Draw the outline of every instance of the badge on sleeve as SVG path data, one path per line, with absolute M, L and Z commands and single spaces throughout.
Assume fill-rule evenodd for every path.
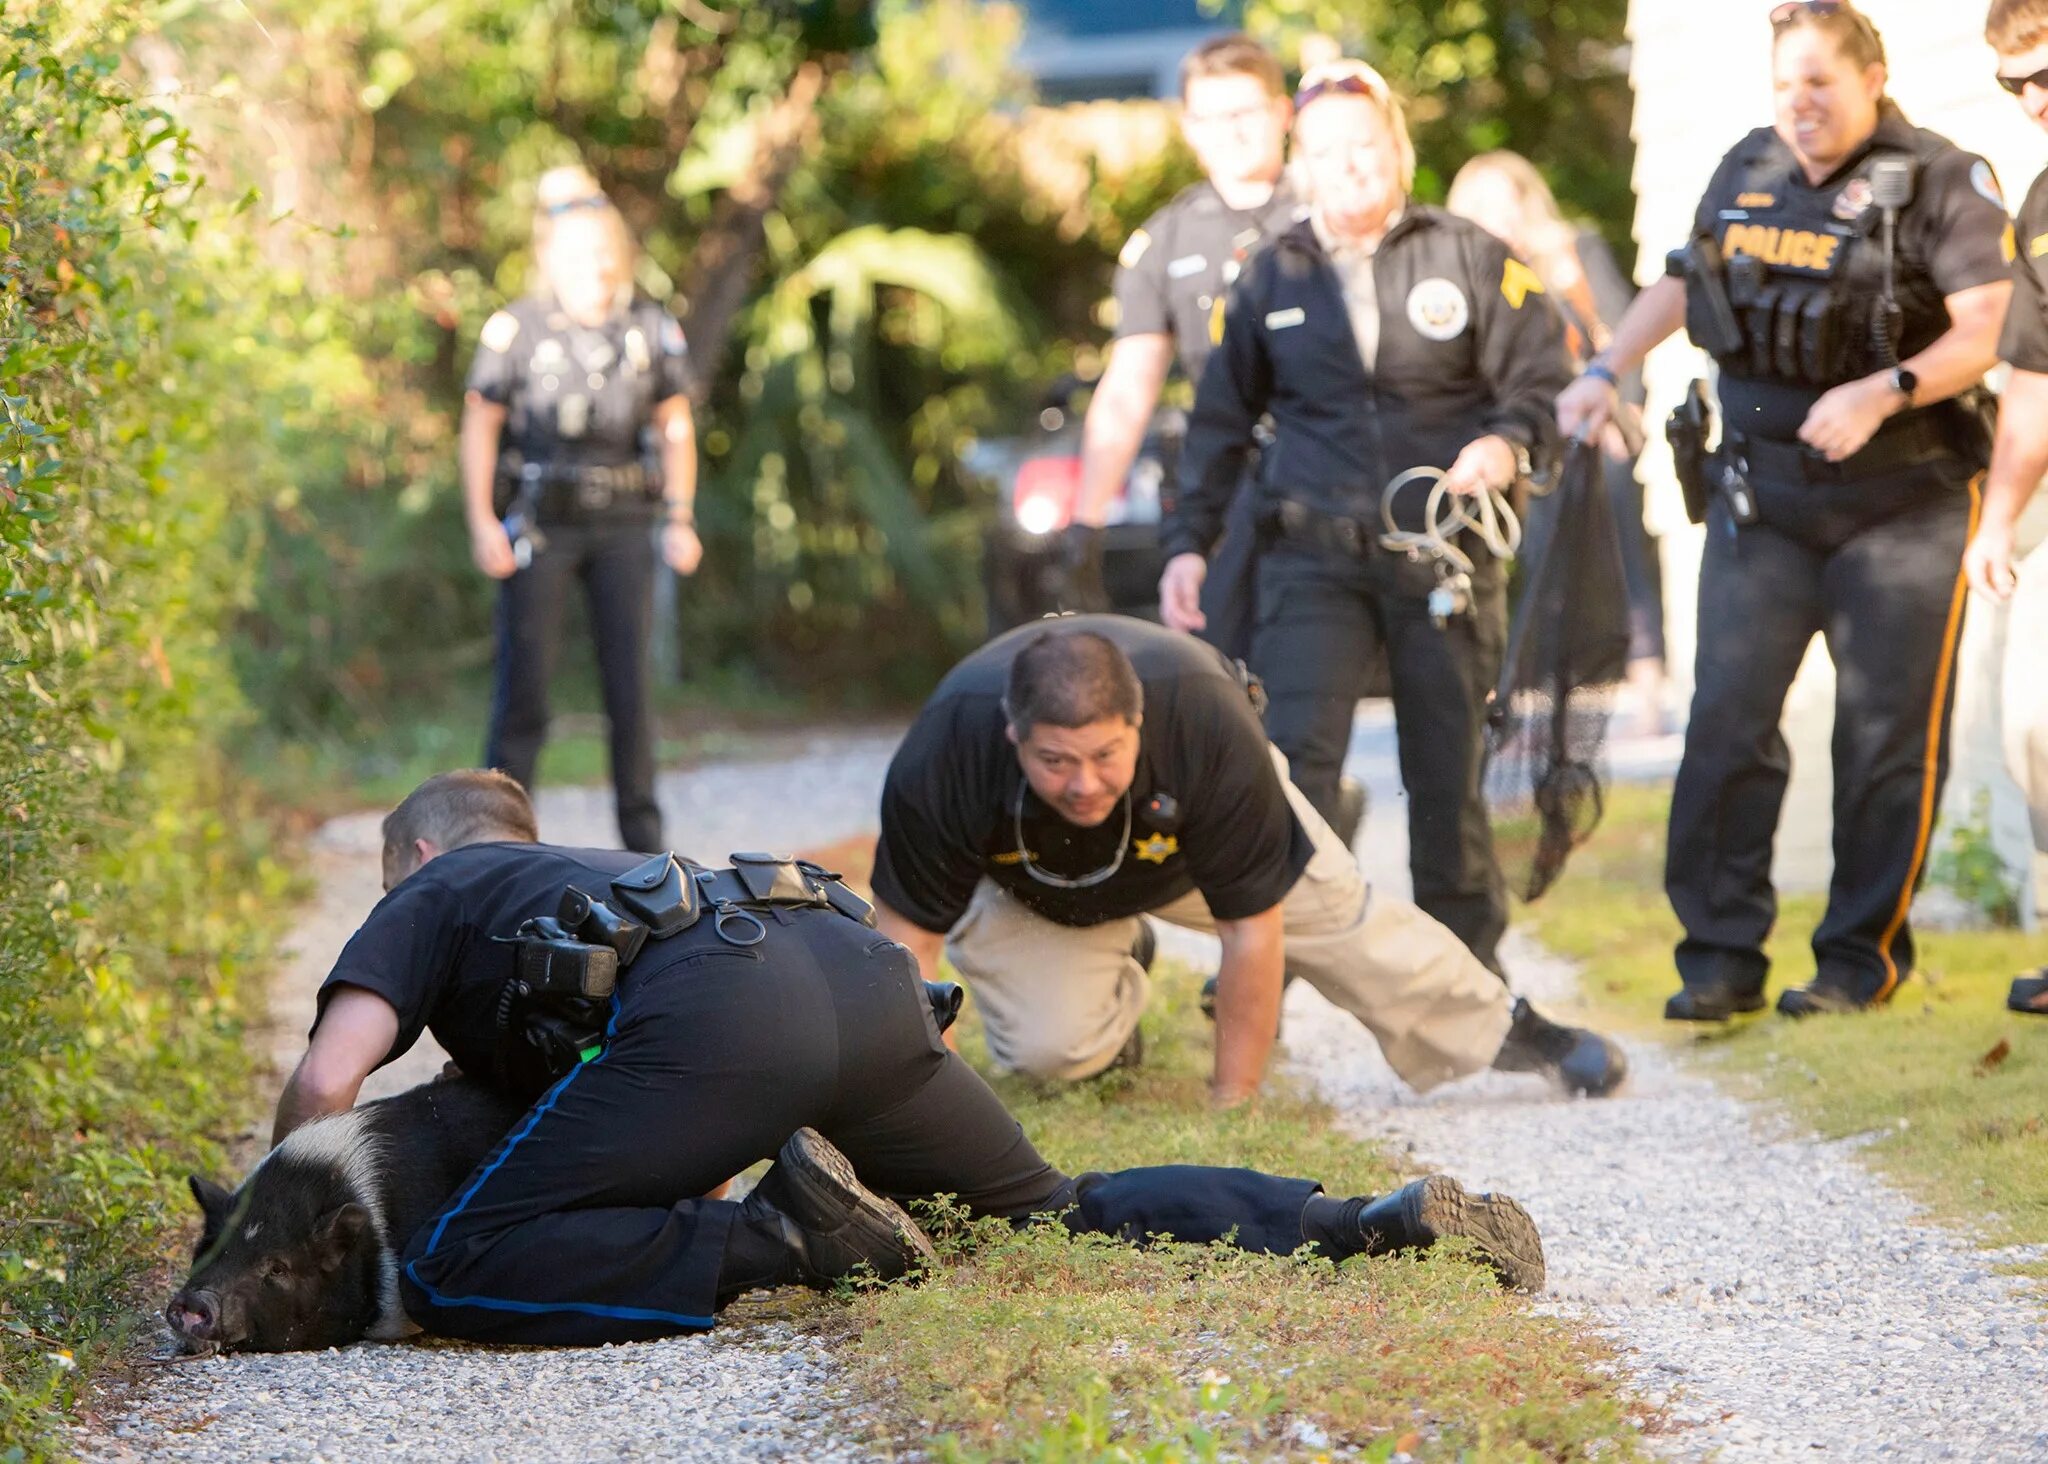
M 1969 176 L 1971 184 L 1975 191 L 1992 203 L 2004 209 L 2005 203 L 2002 192 L 1990 164 L 1981 158 L 1973 162 Z
M 480 343 L 483 348 L 501 354 L 508 350 L 519 333 L 519 324 L 515 317 L 507 311 L 501 310 L 494 313 L 486 322 L 480 334 Z
M 1126 269 L 1135 268 L 1149 247 L 1151 241 L 1146 231 L 1142 228 L 1133 232 L 1120 252 L 1118 258 L 1119 265 Z
M 1410 291 L 1407 302 L 1407 316 L 1412 327 L 1424 338 L 1439 342 L 1448 342 L 1463 333 L 1469 324 L 1470 310 L 1466 296 L 1453 281 L 1437 275 L 1420 281 Z

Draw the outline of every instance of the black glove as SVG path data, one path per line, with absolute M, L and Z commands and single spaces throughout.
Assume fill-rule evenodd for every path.
M 1061 609 L 1092 612 L 1107 611 L 1112 607 L 1102 576 L 1103 546 L 1103 530 L 1097 526 L 1073 523 L 1063 531 L 1060 544 L 1060 560 L 1063 576 L 1060 598 Z

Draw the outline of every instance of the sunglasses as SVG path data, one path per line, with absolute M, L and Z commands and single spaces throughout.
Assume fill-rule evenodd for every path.
M 1376 101 L 1384 100 L 1383 91 L 1363 77 L 1353 74 L 1344 74 L 1318 81 L 1298 91 L 1294 97 L 1293 106 L 1297 114 L 1319 97 L 1330 94 L 1345 94 L 1361 96 Z
M 1995 78 L 1999 86 L 2015 97 L 2022 96 L 2027 86 L 2032 85 L 2038 88 L 2048 89 L 2048 69 L 2044 69 L 2025 76 L 2012 76 L 2000 73 Z

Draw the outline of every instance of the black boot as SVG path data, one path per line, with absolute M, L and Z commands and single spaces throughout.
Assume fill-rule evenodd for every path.
M 1734 1015 L 1760 1011 L 1765 1004 L 1761 989 L 1738 986 L 1718 982 L 1709 984 L 1686 984 L 1668 999 L 1664 1011 L 1664 1018 L 1671 1021 L 1728 1022 Z
M 1541 1291 L 1545 1281 L 1545 1264 L 1539 1232 L 1524 1207 L 1510 1196 L 1489 1194 L 1472 1195 L 1450 1176 L 1432 1175 L 1377 1199 L 1362 1197 L 1338 1200 L 1325 1196 L 1312 1197 L 1303 1213 L 1303 1234 L 1334 1259 L 1342 1260 L 1354 1255 L 1380 1255 L 1404 1249 L 1427 1249 L 1439 1239 L 1457 1237 L 1469 1238 L 1505 1287 L 1530 1292 Z
M 1611 1093 L 1626 1077 L 1627 1059 L 1616 1043 L 1588 1029 L 1565 1027 L 1542 1016 L 1524 999 L 1516 998 L 1511 1028 L 1491 1065 L 1499 1071 L 1543 1073 L 1571 1092 L 1597 1097 Z
M 1340 779 L 1336 817 L 1332 822 L 1333 830 L 1348 849 L 1354 845 L 1358 831 L 1368 811 L 1369 797 L 1366 787 L 1354 779 L 1346 776 Z
M 1816 1015 L 1835 1015 L 1873 1009 L 1879 1003 L 1865 1000 L 1836 984 L 1817 979 L 1805 985 L 1788 988 L 1781 992 L 1776 1005 L 1779 1014 L 1796 1019 Z
M 718 1283 L 720 1304 L 743 1291 L 793 1282 L 824 1291 L 864 1267 L 879 1280 L 890 1281 L 937 1264 L 937 1254 L 926 1234 L 898 1205 L 862 1187 L 846 1157 L 813 1129 L 799 1129 L 783 1146 L 774 1165 L 742 1203 L 734 1221 Z

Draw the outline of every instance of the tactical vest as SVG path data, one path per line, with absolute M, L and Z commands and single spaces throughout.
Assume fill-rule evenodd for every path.
M 1926 164 L 1949 145 L 1933 134 L 1916 131 L 1912 149 L 1877 142 L 1860 162 L 1825 191 L 1789 186 L 1787 152 L 1766 132 L 1733 173 L 1730 192 L 1713 200 L 1721 286 L 1739 329 L 1735 350 L 1714 352 L 1720 367 L 1741 377 L 1825 390 L 1896 364 L 1899 340 L 1886 340 L 1882 298 L 1884 284 L 1883 213 L 1874 203 L 1869 171 L 1879 159 L 1905 157 L 1913 167 L 1916 189 Z M 1688 288 L 1687 327 L 1697 343 L 1717 340 L 1706 291 Z M 1904 295 L 1906 264 L 1894 251 L 1895 295 Z M 1911 211 L 1918 192 L 1898 213 Z

